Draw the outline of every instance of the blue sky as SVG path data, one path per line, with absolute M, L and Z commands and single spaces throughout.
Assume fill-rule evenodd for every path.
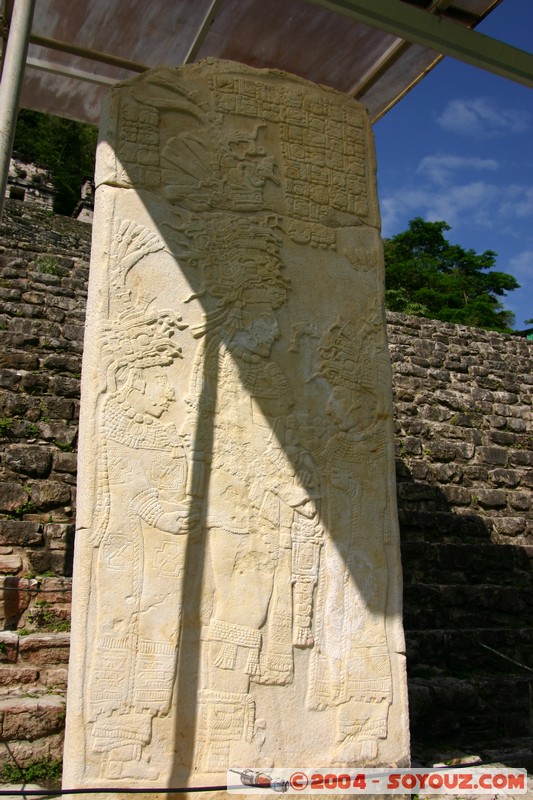
M 452 228 L 447 234 L 449 241 L 480 252 L 491 249 L 497 253 L 495 269 L 513 274 L 522 286 L 503 298 L 504 305 L 516 314 L 516 330 L 526 328 L 525 319 L 533 317 L 533 90 L 447 57 L 374 126 L 378 165 L 378 185 L 384 238 L 406 229 L 410 218 L 421 216 L 429 220 L 445 220 Z M 528 51 L 533 52 L 533 0 L 505 0 L 476 30 Z

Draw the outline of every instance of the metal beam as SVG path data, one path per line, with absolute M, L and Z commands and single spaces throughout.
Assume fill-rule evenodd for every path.
M 16 126 L 16 121 L 24 72 L 24 67 L 28 46 L 35 4 L 35 0 L 17 0 L 13 10 L 4 57 L 4 64 L 0 86 L 0 219 L 2 213 L 7 182 L 11 155 Z
M 29 43 L 49 49 L 77 56 L 130 71 L 141 73 L 150 69 L 147 65 L 142 64 L 110 54 L 55 39 L 31 34 Z
M 520 83 L 533 88 L 533 55 L 524 51 L 450 21 L 441 15 L 434 15 L 397 0 L 308 0 L 315 4 L 345 15 L 366 24 L 380 29 L 406 40 L 423 46 Z
M 90 83 L 97 85 L 109 87 L 117 83 L 117 80 L 109 77 L 88 72 L 45 60 L 28 57 L 26 61 L 26 67 L 35 69 L 44 72 L 78 80 Z
M 223 0 L 212 0 L 211 4 L 198 30 L 186 56 L 183 61 L 183 64 L 192 63 L 195 59 L 213 23 L 215 19 L 218 8 L 221 4 Z

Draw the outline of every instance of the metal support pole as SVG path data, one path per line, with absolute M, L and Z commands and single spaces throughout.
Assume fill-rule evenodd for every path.
M 0 219 L 2 213 L 9 170 L 10 160 L 15 132 L 17 115 L 27 52 L 35 4 L 35 0 L 16 0 L 14 7 L 5 51 L 3 71 L 0 86 Z

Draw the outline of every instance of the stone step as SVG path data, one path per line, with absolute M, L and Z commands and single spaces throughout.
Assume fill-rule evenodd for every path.
M 64 724 L 65 708 L 65 698 L 59 695 L 43 694 L 38 694 L 34 696 L 21 696 L 13 695 L 7 698 L 0 699 L 0 740 L 5 742 L 24 738 L 32 740 L 61 730 Z
M 463 544 L 411 542 L 403 542 L 401 547 L 404 580 L 406 584 L 412 583 L 479 584 L 511 585 L 516 588 L 533 589 L 533 547 L 487 544 Z
M 69 656 L 70 632 L 42 633 L 35 633 L 27 635 L 20 635 L 15 631 L 0 632 L 0 663 L 17 663 L 23 665 L 35 665 L 39 666 L 64 665 L 68 663 Z
M 448 584 L 433 585 L 429 584 L 405 584 L 404 589 L 404 628 L 410 630 L 433 629 L 495 627 L 509 627 L 514 628 L 519 624 L 525 627 L 533 625 L 533 593 L 519 590 L 512 586 L 498 586 L 491 584 L 466 585 Z
M 415 506 L 411 508 L 404 502 L 399 505 L 399 512 L 398 512 L 402 542 L 426 542 L 462 544 L 484 544 L 490 542 L 491 528 L 490 519 L 486 520 L 478 514 L 459 514 L 452 511 L 433 508 L 421 510 Z
M 468 741 L 495 743 L 506 737 L 524 737 L 533 735 L 533 712 L 531 700 L 533 696 L 533 674 L 524 676 L 500 674 L 496 676 L 465 679 L 442 677 L 430 679 L 413 678 L 409 680 L 409 697 L 412 740 L 415 745 L 433 740 L 450 743 L 457 747 Z
M 32 696 L 14 694 L 8 697 L 0 698 L 0 744 L 0 770 L 8 763 L 24 767 L 41 760 L 55 760 L 61 758 L 65 715 L 65 697 L 57 695 L 41 693 Z
M 405 631 L 407 654 L 408 674 L 412 677 L 436 676 L 444 674 L 459 678 L 477 673 L 511 674 L 526 675 L 528 666 L 533 671 L 533 627 L 516 629 L 500 628 L 477 628 L 462 630 L 449 629 L 443 630 L 410 630 Z
M 476 736 L 470 742 L 465 740 L 460 748 L 454 742 L 437 744 L 427 740 L 413 744 L 411 751 L 413 764 L 431 768 L 436 764 L 448 763 L 452 760 L 462 759 L 462 763 L 471 763 L 478 757 L 483 763 L 504 765 L 509 768 L 526 769 L 533 775 L 533 736 L 519 737 L 509 737 L 499 736 L 486 741 L 479 740 Z

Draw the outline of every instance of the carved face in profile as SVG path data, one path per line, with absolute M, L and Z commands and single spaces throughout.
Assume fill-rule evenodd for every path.
M 353 389 L 342 386 L 334 386 L 328 401 L 327 412 L 340 430 L 345 431 L 355 430 L 364 431 L 374 422 L 376 414 L 376 399 L 372 392 L 362 389 Z
M 279 328 L 277 320 L 271 308 L 255 310 L 246 314 L 245 319 L 246 327 L 234 335 L 233 341 L 252 353 L 264 357 L 269 357 L 273 344 L 279 337 Z
M 136 411 L 158 418 L 167 410 L 175 397 L 175 393 L 164 370 L 158 367 L 144 369 L 138 379 L 134 384 L 129 399 Z

